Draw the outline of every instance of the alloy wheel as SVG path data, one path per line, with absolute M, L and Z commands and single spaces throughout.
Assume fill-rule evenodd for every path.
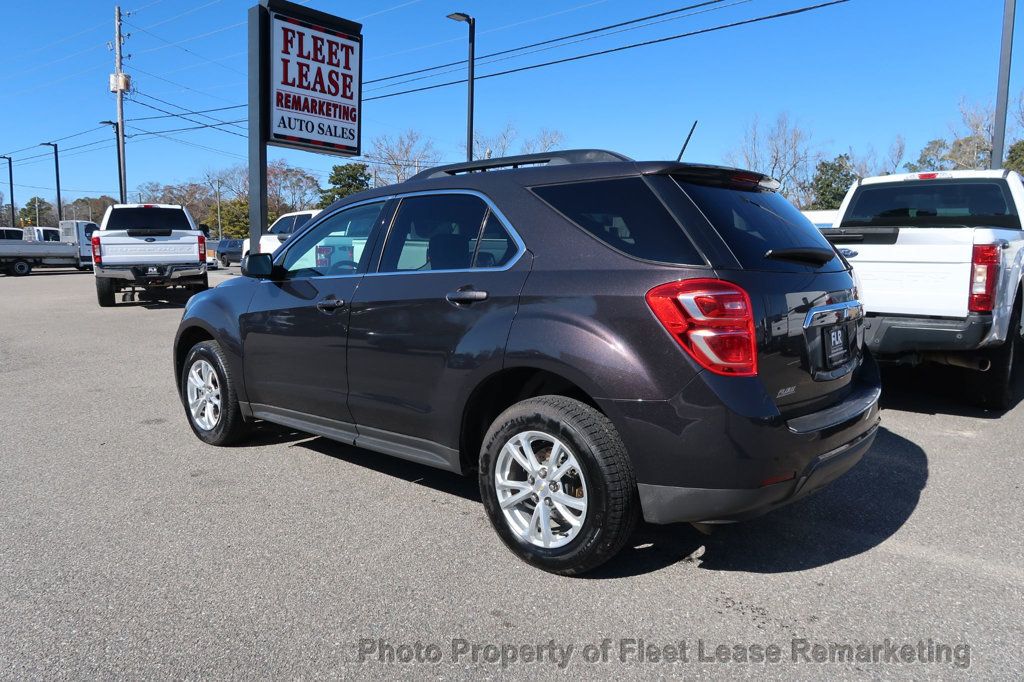
M 200 429 L 207 431 L 214 429 L 220 420 L 221 414 L 221 389 L 217 374 L 213 367 L 207 360 L 199 358 L 192 365 L 187 376 L 187 395 L 189 410 L 193 420 Z

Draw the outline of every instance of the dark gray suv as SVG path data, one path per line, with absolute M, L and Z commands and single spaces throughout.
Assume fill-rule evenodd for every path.
M 524 560 L 558 574 L 580 574 L 619 551 L 639 516 L 652 523 L 734 521 L 762 513 L 819 489 L 852 467 L 869 448 L 878 429 L 879 376 L 863 346 L 862 313 L 849 266 L 799 212 L 774 191 L 777 184 L 758 173 L 674 162 L 636 162 L 608 151 L 578 150 L 446 166 L 422 172 L 405 183 L 351 195 L 322 212 L 273 255 L 249 256 L 240 277 L 190 299 L 174 342 L 175 373 L 191 428 L 206 443 L 221 445 L 242 439 L 254 421 L 263 420 L 458 473 L 477 473 L 487 514 L 502 540 Z

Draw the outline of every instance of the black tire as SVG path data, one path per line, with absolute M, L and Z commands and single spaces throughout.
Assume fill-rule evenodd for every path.
M 205 273 L 200 281 L 192 285 L 191 289 L 196 293 L 208 290 L 209 288 L 209 277 L 208 273 Z
M 230 259 L 226 255 L 221 257 L 220 261 L 223 267 L 227 268 L 230 267 L 231 263 Z
M 32 265 L 28 260 L 19 259 L 10 264 L 8 268 L 9 274 L 16 277 L 28 276 L 32 271 Z
M 116 302 L 116 287 L 113 279 L 97 277 L 95 280 L 97 299 L 100 307 L 113 307 Z
M 970 398 L 976 405 L 997 410 L 1006 410 L 1014 404 L 1024 370 L 1024 341 L 1021 336 L 1021 301 L 1019 297 L 1015 304 L 1013 314 L 1010 319 L 1008 337 L 1004 344 L 984 351 L 984 355 L 992 363 L 988 372 L 972 372 L 969 378 Z
M 190 349 L 183 364 L 180 379 L 180 396 L 190 427 L 199 439 L 211 445 L 222 446 L 233 444 L 247 436 L 252 428 L 243 419 L 238 401 L 235 381 L 220 345 L 216 341 L 208 340 L 197 344 Z M 208 429 L 199 424 L 190 409 L 188 395 L 189 375 L 195 364 L 204 359 L 213 369 L 216 375 L 216 385 L 219 390 L 220 407 L 219 417 L 214 425 Z
M 561 396 L 543 396 L 519 402 L 507 409 L 496 418 L 485 436 L 480 455 L 479 482 L 482 499 L 492 526 L 505 544 L 524 561 L 547 571 L 562 575 L 580 575 L 598 566 L 617 554 L 628 539 L 637 521 L 639 507 L 635 475 L 624 445 L 611 421 L 597 410 L 579 401 Z M 579 476 L 585 481 L 587 508 L 581 525 L 569 542 L 559 548 L 533 545 L 509 524 L 501 507 L 495 481 L 495 473 L 501 451 L 514 436 L 529 431 L 541 432 L 557 437 L 572 453 L 580 466 Z

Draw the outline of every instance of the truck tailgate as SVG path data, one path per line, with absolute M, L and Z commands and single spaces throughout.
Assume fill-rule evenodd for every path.
M 868 314 L 897 314 L 964 318 L 968 315 L 969 284 L 974 237 L 974 228 L 890 228 L 889 234 L 895 233 L 895 243 L 878 243 L 892 241 L 870 231 L 847 227 L 823 231 L 841 249 L 860 277 L 863 290 L 860 295 Z
M 194 263 L 199 261 L 198 232 L 193 231 L 173 230 L 169 235 L 165 232 L 123 231 L 103 231 L 99 233 L 103 265 L 148 265 Z

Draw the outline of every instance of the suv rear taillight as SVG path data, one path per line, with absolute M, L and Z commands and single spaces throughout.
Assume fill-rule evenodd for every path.
M 981 244 L 973 246 L 972 264 L 969 303 L 969 312 L 986 313 L 993 310 L 995 298 L 995 288 L 999 273 L 1000 246 L 992 244 Z
M 207 257 L 206 240 L 204 235 L 198 235 L 198 249 L 199 259 L 200 263 L 204 263 Z
M 91 245 L 93 261 L 95 265 L 101 265 L 102 261 L 101 252 L 100 238 L 97 234 L 91 237 Z
M 703 367 L 717 374 L 731 376 L 755 376 L 757 372 L 757 348 L 752 306 L 748 294 L 736 284 L 716 279 L 697 279 L 673 282 L 655 287 L 647 293 L 646 300 L 657 318 L 678 343 Z

